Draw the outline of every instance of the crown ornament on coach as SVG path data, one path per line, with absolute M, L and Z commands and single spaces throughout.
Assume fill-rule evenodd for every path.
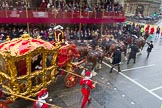
M 64 28 L 60 25 L 58 25 L 53 28 L 54 30 L 55 42 L 58 43 L 65 43 L 65 36 L 63 30 Z

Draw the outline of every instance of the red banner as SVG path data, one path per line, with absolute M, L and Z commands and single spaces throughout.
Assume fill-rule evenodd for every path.
M 117 13 L 113 12 L 96 13 L 94 12 L 81 12 L 83 13 L 75 12 L 61 12 L 45 11 L 36 11 L 30 10 L 26 12 L 25 10 L 9 10 L 5 11 L 1 10 L 0 13 L 1 14 L 0 19 L 0 23 L 35 23 L 70 23 L 104 23 L 119 22 L 123 22 L 127 19 L 126 18 L 122 12 Z
M 48 12 L 32 12 L 34 18 L 48 18 L 49 16 L 48 17 Z

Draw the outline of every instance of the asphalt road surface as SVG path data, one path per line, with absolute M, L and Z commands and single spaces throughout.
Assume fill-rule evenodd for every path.
M 92 100 L 91 104 L 88 105 L 87 108 L 160 108 L 160 107 L 162 103 L 162 39 L 158 38 L 154 40 L 154 47 L 148 59 L 146 57 L 147 55 L 146 50 L 147 46 L 146 44 L 143 50 L 142 49 L 142 54 L 137 56 L 137 60 L 135 64 L 133 64 L 133 59 L 132 62 L 131 60 L 129 65 L 128 66 L 124 60 L 122 64 L 121 65 L 121 70 L 123 71 L 118 73 L 116 69 L 113 70 L 113 73 L 109 73 L 110 69 L 110 65 L 105 59 L 102 65 L 102 69 L 95 71 L 98 73 L 97 76 L 93 77 L 93 80 L 97 81 L 101 84 L 98 84 L 94 90 L 92 90 L 91 94 Z M 52 84 L 48 87 L 49 93 L 49 98 L 53 100 L 48 102 L 62 107 L 63 108 L 80 108 L 82 96 L 80 90 L 81 88 L 78 83 L 75 87 L 71 88 L 66 88 L 64 85 L 64 77 L 60 77 L 57 81 L 57 82 Z M 33 108 L 33 102 L 21 99 L 9 105 L 11 106 L 9 107 L 12 108 Z M 80 73 L 80 71 L 77 72 Z

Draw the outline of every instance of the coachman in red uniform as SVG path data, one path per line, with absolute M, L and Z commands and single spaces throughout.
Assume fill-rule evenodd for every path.
M 35 101 L 34 104 L 34 108 L 49 108 L 47 104 L 45 104 L 46 102 L 45 98 L 46 99 L 48 97 L 48 93 L 47 89 L 42 89 L 38 94 L 38 101 Z M 43 103 L 42 104 L 42 102 L 43 102 Z
M 80 80 L 80 84 L 82 87 L 81 91 L 83 95 L 83 99 L 82 103 L 81 108 L 85 108 L 85 107 L 88 101 L 90 104 L 91 98 L 89 97 L 90 95 L 91 88 L 92 89 L 95 87 L 96 83 L 92 84 L 92 80 L 89 78 L 92 78 L 92 74 L 89 70 L 85 72 L 85 77 L 84 77 Z

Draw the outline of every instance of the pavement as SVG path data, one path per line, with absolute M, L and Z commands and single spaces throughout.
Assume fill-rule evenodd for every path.
M 162 20 L 159 21 L 159 22 L 154 25 L 161 26 L 162 26 Z
M 162 103 L 162 77 L 161 79 L 162 73 L 162 39 L 158 38 L 154 38 L 154 47 L 148 59 L 146 57 L 147 55 L 146 50 L 147 46 L 146 44 L 144 48 L 142 51 L 142 55 L 138 55 L 137 57 L 137 61 L 134 65 L 133 63 L 133 59 L 128 66 L 126 63 L 127 62 L 123 60 L 121 67 L 122 72 L 118 73 L 116 69 L 113 70 L 113 73 L 109 73 L 111 65 L 105 60 L 104 61 L 102 65 L 102 69 L 95 71 L 98 73 L 97 76 L 93 77 L 93 80 L 98 81 L 99 83 L 96 87 L 96 88 L 92 90 L 91 95 L 92 99 L 92 103 L 87 106 L 87 108 L 160 108 L 160 107 Z M 49 92 L 49 98 L 46 102 L 57 105 L 63 108 L 80 108 L 82 99 L 82 95 L 80 91 L 81 87 L 80 86 L 78 81 L 78 83 L 75 87 L 71 88 L 66 88 L 64 84 L 64 76 L 58 79 L 56 83 L 51 84 L 48 88 Z M 9 105 L 9 108 L 33 108 L 33 102 L 21 99 L 20 99 L 15 102 Z M 77 70 L 78 74 L 80 74 L 81 70 Z M 50 102 L 49 99 L 53 99 Z

